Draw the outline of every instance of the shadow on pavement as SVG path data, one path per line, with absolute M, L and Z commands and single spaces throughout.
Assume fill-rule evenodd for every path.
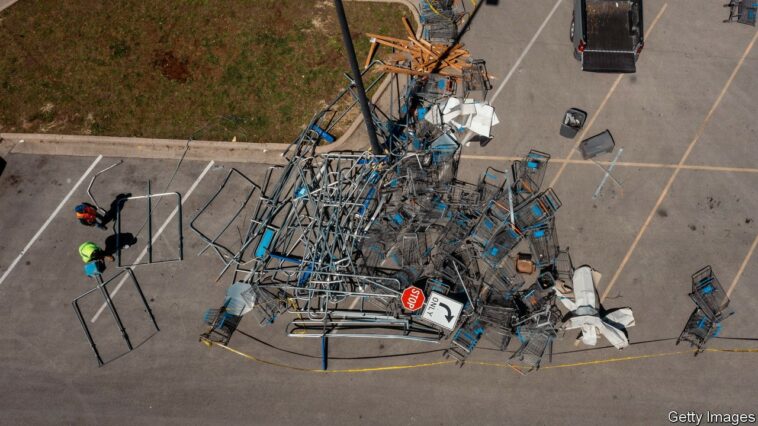
M 122 233 L 118 235 L 114 233 L 106 238 L 104 251 L 105 255 L 109 256 L 113 256 L 118 250 L 127 248 L 137 243 L 138 239 L 134 235 L 130 233 Z
M 126 202 L 128 198 L 133 195 L 130 193 L 122 193 L 117 195 L 110 205 L 109 209 L 104 215 L 102 219 L 102 224 L 105 225 L 115 220 L 119 209 L 123 208 L 123 206 Z

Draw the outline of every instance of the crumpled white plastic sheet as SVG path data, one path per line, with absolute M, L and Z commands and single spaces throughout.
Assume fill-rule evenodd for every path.
M 482 136 L 491 137 L 491 128 L 500 123 L 493 107 L 486 103 L 476 101 L 472 99 L 464 99 L 462 102 L 459 98 L 451 97 L 446 101 L 444 105 L 434 104 L 424 116 L 425 120 L 435 125 L 448 124 L 454 127 L 459 131 L 463 131 L 467 129 Z
M 563 327 L 568 330 L 575 329 L 582 329 L 581 341 L 585 344 L 593 346 L 597 343 L 598 332 L 605 337 L 614 346 L 618 349 L 622 349 L 628 346 L 629 342 L 622 328 L 634 326 L 635 322 L 632 310 L 628 308 L 623 308 L 612 311 L 601 317 L 599 313 L 599 308 L 595 290 L 595 285 L 591 268 L 586 266 L 576 269 L 573 276 L 574 294 L 574 301 L 556 289 L 558 299 L 573 315 Z

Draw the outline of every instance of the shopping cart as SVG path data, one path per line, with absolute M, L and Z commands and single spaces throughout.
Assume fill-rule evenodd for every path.
M 541 186 L 546 172 L 548 163 L 550 159 L 550 155 L 546 153 L 535 150 L 531 150 L 522 161 L 514 162 L 513 169 L 514 177 L 514 181 L 518 181 L 522 176 L 528 176 L 537 188 Z
M 553 270 L 555 278 L 562 281 L 571 288 L 573 288 L 572 280 L 574 271 L 574 268 L 568 247 L 564 250 L 559 250 L 554 266 Z
M 520 348 L 510 357 L 528 367 L 527 373 L 539 369 L 543 357 L 549 346 L 552 347 L 552 341 L 555 336 L 554 332 L 547 328 L 519 327 L 516 334 L 521 344 Z
M 511 186 L 511 193 L 513 205 L 518 206 L 538 194 L 540 188 L 531 178 L 528 174 L 522 174 L 514 179 L 514 182 Z M 515 170 L 520 167 L 520 161 L 515 161 L 513 165 L 514 173 L 515 176 Z
M 457 88 L 456 80 L 453 78 L 433 74 L 428 76 L 423 82 L 423 84 L 417 92 L 418 96 L 431 102 L 441 98 L 455 95 Z M 421 108 L 418 110 L 419 114 L 419 119 L 423 119 L 426 109 Z
M 508 223 L 504 223 L 498 230 L 492 238 L 485 244 L 484 249 L 481 255 L 482 259 L 493 268 L 497 267 L 513 248 L 520 242 L 523 237 L 523 233 L 517 228 Z
M 485 332 L 485 328 L 481 321 L 472 317 L 465 321 L 454 334 L 452 340 L 450 348 L 445 351 L 444 356 L 455 358 L 457 366 L 462 366 L 466 359 L 476 346 Z
M 220 343 L 224 345 L 228 344 L 234 332 L 237 328 L 243 316 L 233 315 L 227 312 L 225 307 L 218 309 L 209 309 L 205 312 L 204 319 L 205 324 L 210 327 L 208 331 L 201 335 L 201 340 L 206 340 L 215 343 Z
M 724 6 L 730 8 L 730 13 L 728 18 L 723 22 L 735 22 L 755 26 L 756 24 L 756 17 L 758 13 L 758 1 L 754 0 L 730 0 L 730 2 Z
M 504 193 L 504 189 L 508 179 L 507 172 L 488 167 L 479 180 L 478 187 L 483 199 L 487 200 L 498 199 L 502 197 Z
M 479 59 L 471 62 L 470 67 L 464 69 L 462 73 L 463 87 L 463 97 L 468 99 L 471 92 L 481 92 L 484 100 L 492 87 L 487 70 L 485 60 Z
M 524 278 L 515 269 L 513 263 L 506 260 L 505 262 L 501 262 L 497 267 L 491 268 L 485 273 L 485 282 L 490 288 L 489 299 L 498 303 L 503 303 L 512 299 L 513 295 L 521 289 L 525 283 Z
M 507 306 L 501 306 L 490 304 L 482 306 L 479 316 L 480 321 L 485 325 L 485 336 L 502 351 L 506 350 L 512 338 L 515 334 L 515 330 L 513 325 L 516 320 L 518 313 L 515 307 Z
M 492 239 L 502 226 L 504 221 L 496 212 L 493 208 L 489 208 L 484 213 L 477 224 L 472 230 L 470 235 L 470 239 L 483 247 L 487 245 L 490 240 Z
M 703 312 L 707 316 L 713 321 L 718 322 L 733 314 L 733 311 L 727 309 L 730 301 L 719 281 L 713 273 L 711 266 L 706 266 L 692 275 L 692 291 L 689 295 L 695 303 Z
M 550 188 L 530 201 L 517 208 L 515 212 L 515 218 L 516 226 L 520 229 L 527 231 L 552 217 L 560 207 L 561 203 L 554 191 Z
M 715 322 L 704 313 L 700 308 L 696 308 L 690 316 L 683 330 L 677 340 L 676 345 L 683 341 L 689 342 L 691 346 L 696 347 L 695 356 L 705 350 L 705 346 L 707 342 L 711 337 L 715 337 L 719 334 L 721 327 L 720 323 Z
M 475 207 L 479 206 L 482 200 L 481 192 L 478 186 L 470 183 L 459 181 L 453 181 L 445 188 L 446 192 L 442 196 L 443 200 L 447 201 L 450 206 L 458 206 Z
M 559 248 L 555 226 L 554 218 L 550 217 L 545 221 L 536 225 L 527 233 L 527 237 L 533 256 L 533 260 L 538 268 L 548 268 L 552 269 L 557 259 L 559 252 Z

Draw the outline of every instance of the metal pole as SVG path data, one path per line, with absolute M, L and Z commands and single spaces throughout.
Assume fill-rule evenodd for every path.
M 512 189 L 511 185 L 508 185 L 508 192 L 509 212 L 510 220 L 513 227 L 515 228 L 515 224 L 514 209 L 513 204 Z
M 147 215 L 148 237 L 147 245 L 148 251 L 148 263 L 151 264 L 153 263 L 152 248 L 152 211 L 151 182 L 152 181 L 148 180 L 147 187 Z
M 87 189 L 87 193 L 90 198 L 92 202 L 96 207 L 98 211 L 99 211 L 103 214 L 107 213 L 96 201 L 91 191 L 91 189 L 95 181 L 98 176 L 123 163 L 123 160 L 119 160 L 118 162 L 96 173 L 92 178 Z
M 341 29 L 343 41 L 348 59 L 352 72 L 352 76 L 355 84 L 358 97 L 367 130 L 372 151 L 374 155 L 382 155 L 383 151 L 379 144 L 376 130 L 370 110 L 361 75 L 350 33 L 348 24 L 343 5 L 342 0 L 334 0 L 335 5 Z
M 156 330 L 156 331 L 160 331 L 153 313 L 141 288 L 131 268 L 126 268 L 127 273 L 129 274 L 135 287 L 138 292 L 146 310 L 149 315 Z
M 112 302 L 112 300 L 107 290 L 103 284 L 99 284 L 98 286 L 115 321 L 117 325 L 121 332 L 122 336 L 126 343 L 130 351 L 134 349 L 130 341 L 129 337 L 123 324 Z
M 328 344 L 326 335 L 322 335 L 321 338 L 322 360 L 322 370 L 327 370 L 328 366 Z
M 102 366 L 104 363 L 97 348 L 95 343 L 89 330 L 83 317 L 80 309 L 78 305 L 78 300 L 75 300 L 72 304 L 75 311 L 80 322 L 80 324 L 92 349 L 96 356 L 98 364 L 98 366 Z
M 620 148 L 616 155 L 609 166 L 605 173 L 603 178 L 593 194 L 592 198 L 597 199 L 601 190 L 605 184 L 608 178 L 611 177 L 617 184 L 618 182 L 610 175 L 616 165 L 617 161 L 623 152 L 623 148 Z
M 121 202 L 119 201 L 116 206 L 116 244 L 117 264 L 118 268 L 122 266 L 121 248 L 120 242 L 121 234 Z
M 177 193 L 178 199 L 178 206 L 177 204 L 178 212 L 178 224 L 179 246 L 179 260 L 182 261 L 183 259 L 183 234 L 182 207 L 181 194 Z

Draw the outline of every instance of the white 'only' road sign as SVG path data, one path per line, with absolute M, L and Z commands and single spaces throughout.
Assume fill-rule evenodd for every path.
M 453 330 L 458 320 L 463 304 L 440 294 L 435 292 L 431 292 L 421 317 L 449 330 Z

